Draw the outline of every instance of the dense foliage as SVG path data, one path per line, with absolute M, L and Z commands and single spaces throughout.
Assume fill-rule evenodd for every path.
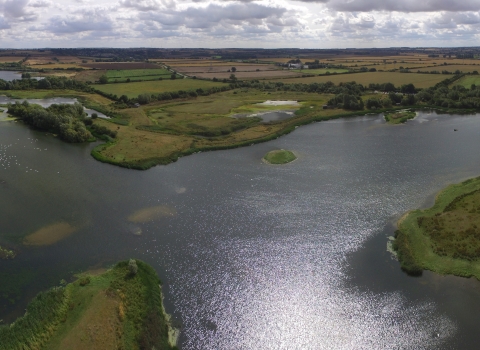
M 89 92 L 93 92 L 94 90 L 88 84 L 64 77 L 50 76 L 40 80 L 26 78 L 12 81 L 7 81 L 0 79 L 0 90 L 19 90 L 42 89 L 69 89 L 78 91 Z
M 30 104 L 26 101 L 20 103 L 8 104 L 8 113 L 22 120 L 27 124 L 38 130 L 47 131 L 58 134 L 61 139 L 65 141 L 74 143 L 79 142 L 84 142 L 92 138 L 91 133 L 87 130 L 83 121 L 85 114 L 83 106 L 78 103 L 72 105 L 66 104 L 59 105 L 55 104 L 45 109 L 39 105 L 34 104 Z
M 69 296 L 65 287 L 56 287 L 48 291 L 39 293 L 27 307 L 25 315 L 10 325 L 6 325 L 0 326 L 0 345 L 1 349 L 9 350 L 40 349 L 45 344 L 54 332 L 57 326 L 67 313 Z

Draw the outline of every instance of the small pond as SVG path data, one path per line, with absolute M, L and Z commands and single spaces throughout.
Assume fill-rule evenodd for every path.
M 0 79 L 7 81 L 12 81 L 18 79 L 16 80 L 22 79 L 22 73 L 14 71 L 0 71 Z M 41 80 L 44 77 L 32 77 L 31 79 Z

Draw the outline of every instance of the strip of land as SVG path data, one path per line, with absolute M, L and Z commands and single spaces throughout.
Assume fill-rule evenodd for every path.
M 403 270 L 412 275 L 419 275 L 424 270 L 430 270 L 442 274 L 451 274 L 464 277 L 475 277 L 480 280 L 480 176 L 455 185 L 451 185 L 437 195 L 434 206 L 424 210 L 415 210 L 410 212 L 399 221 L 393 246 L 396 251 Z
M 87 349 L 176 349 L 176 338 L 178 334 L 171 326 L 164 310 L 160 282 L 153 268 L 141 261 L 133 260 L 118 263 L 114 268 L 100 274 L 92 272 L 79 275 L 76 281 L 38 294 L 28 306 L 25 315 L 10 325 L 0 326 L 0 348 L 4 350 L 31 349 L 47 350 L 66 349 L 76 350 Z

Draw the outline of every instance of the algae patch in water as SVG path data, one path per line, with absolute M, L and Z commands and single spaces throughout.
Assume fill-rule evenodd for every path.
M 165 205 L 160 205 L 162 206 L 158 206 L 141 209 L 136 211 L 128 217 L 128 221 L 135 223 L 144 223 L 157 220 L 162 218 L 175 216 L 177 213 L 175 209 Z
M 73 226 L 66 222 L 56 222 L 58 223 L 51 224 L 40 229 L 25 237 L 23 241 L 23 245 L 36 246 L 46 246 L 51 245 L 60 241 L 64 239 L 74 233 L 79 228 Z

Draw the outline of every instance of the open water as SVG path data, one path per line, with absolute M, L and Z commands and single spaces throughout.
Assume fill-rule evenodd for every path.
M 420 278 L 405 276 L 386 249 L 388 237 L 393 234 L 395 221 L 407 210 L 432 205 L 435 193 L 449 184 L 480 175 L 480 115 L 456 116 L 422 113 L 415 119 L 402 126 L 387 125 L 381 116 L 359 117 L 312 124 L 271 142 L 240 149 L 197 154 L 183 158 L 176 163 L 140 172 L 99 163 L 90 156 L 91 144 L 71 145 L 12 121 L 0 121 L 0 243 L 19 250 L 17 258 L 10 261 L 0 260 L 0 318 L 7 322 L 22 313 L 28 300 L 40 290 L 59 283 L 62 278 L 69 280 L 74 272 L 109 265 L 121 259 L 139 258 L 153 265 L 163 280 L 167 310 L 182 327 L 181 348 L 187 349 L 476 349 L 480 340 L 480 282 L 473 280 L 440 276 L 427 272 Z M 39 229 L 58 222 L 66 222 L 77 229 L 72 235 L 50 246 L 30 247 L 22 246 L 22 238 Z M 280 148 L 294 150 L 299 160 L 284 166 L 268 166 L 260 160 L 266 152 Z

